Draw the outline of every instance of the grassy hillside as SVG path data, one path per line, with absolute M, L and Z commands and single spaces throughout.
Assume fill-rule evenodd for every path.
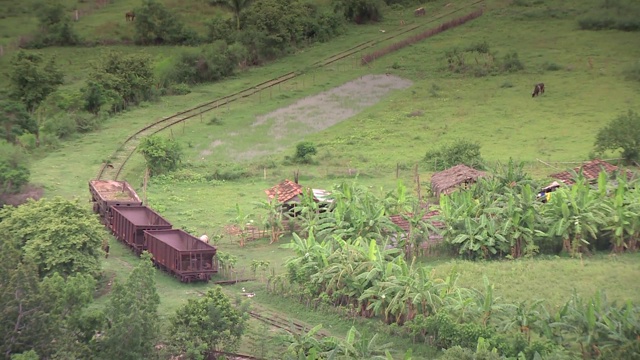
M 362 67 L 356 55 L 325 68 L 309 71 L 295 79 L 164 132 L 184 145 L 186 171 L 179 177 L 150 183 L 145 194 L 142 190 L 143 159 L 136 154 L 123 174 L 152 206 L 177 227 L 186 227 L 196 233 L 223 234 L 223 226 L 236 216 L 236 203 L 259 222 L 261 213 L 255 209 L 255 202 L 265 199 L 264 190 L 300 169 L 301 182 L 315 188 L 330 188 L 335 182 L 353 178 L 374 189 L 392 189 L 399 179 L 410 185 L 416 162 L 425 187 L 430 176 L 422 161 L 426 151 L 462 137 L 480 143 L 482 155 L 489 161 L 525 160 L 526 170 L 540 178 L 587 160 L 599 128 L 628 109 L 640 110 L 640 83 L 625 79 L 625 72 L 640 60 L 640 44 L 637 32 L 579 30 L 577 19 L 599 5 L 601 1 L 527 1 L 486 0 L 484 16 L 386 56 Z M 315 61 L 413 24 L 426 24 L 422 31 L 446 19 L 428 22 L 449 10 L 446 0 L 426 3 L 427 16 L 415 19 L 412 6 L 388 12 L 384 23 L 349 27 L 347 34 L 329 43 L 319 44 L 268 65 L 237 74 L 233 79 L 195 87 L 190 95 L 165 97 L 156 103 L 147 103 L 109 119 L 100 130 L 63 143 L 60 148 L 32 163 L 32 180 L 45 187 L 46 195 L 87 198 L 87 181 L 96 175 L 101 165 L 127 136 L 152 121 L 294 70 L 303 70 Z M 640 297 L 637 287 L 628 286 L 639 271 L 637 254 L 620 256 L 596 256 L 585 259 L 536 259 L 483 263 L 430 259 L 425 262 L 441 277 L 454 267 L 461 272 L 460 285 L 481 288 L 483 273 L 496 283 L 496 294 L 511 302 L 544 297 L 553 308 L 567 299 L 574 289 L 582 295 L 591 295 L 597 288 L 607 290 L 610 299 L 626 300 Z M 259 118 L 277 110 L 293 106 L 304 97 L 309 108 L 310 97 L 371 74 L 388 74 L 410 82 L 410 87 L 389 92 L 373 105 L 356 109 L 355 99 L 369 96 L 371 89 L 364 85 L 339 103 L 345 112 L 353 111 L 354 115 L 329 127 L 316 127 L 312 120 L 303 125 L 293 119 L 316 116 L 299 110 L 279 127 L 276 119 L 260 123 Z M 262 307 L 313 323 L 323 322 L 331 333 L 343 336 L 353 322 L 370 331 L 379 331 L 379 324 L 347 319 L 331 310 L 316 312 L 263 292 L 264 284 L 255 282 L 242 285 L 258 294 L 254 301 Z M 66 92 L 81 88 L 89 60 L 99 58 L 102 50 L 145 51 L 159 60 L 181 47 L 140 47 L 118 45 L 113 47 L 43 49 L 46 55 L 56 54 L 66 70 Z M 92 12 L 77 22 L 83 36 L 97 39 L 101 36 L 123 39 L 131 35 L 130 24 L 124 23 L 124 12 L 136 5 L 134 1 L 116 1 Z M 278 273 L 290 252 L 261 240 L 241 248 L 228 237 L 221 239 L 220 250 L 239 256 L 238 268 L 248 274 L 252 260 L 267 260 Z M 162 314 L 170 312 L 208 285 L 185 286 L 158 272 Z M 166 1 L 200 31 L 205 20 L 219 11 L 200 1 Z M 35 23 L 26 11 L 0 20 L 4 45 L 33 30 Z M 318 144 L 317 165 L 293 166 L 283 162 L 301 139 Z M 105 263 L 105 270 L 121 278 L 136 259 L 119 246 L 112 246 L 112 255 Z M 493 54 L 493 60 L 483 53 L 464 52 L 463 58 L 470 70 L 460 73 L 450 71 L 446 54 L 485 45 Z M 524 69 L 512 72 L 498 70 L 486 77 L 481 70 L 515 52 Z M 254 323 L 243 349 L 247 353 L 260 341 L 261 327 Z M 545 82 L 546 94 L 532 99 L 533 84 Z M 401 349 L 413 346 L 405 338 L 387 334 Z M 226 181 L 204 182 L 197 180 L 218 173 L 229 177 Z M 420 347 L 418 353 L 428 359 L 432 348 Z M 0 57 L 0 69 L 5 69 L 9 56 Z M 228 287 L 230 294 L 238 293 L 242 286 Z M 78 3 L 89 8 L 93 3 Z

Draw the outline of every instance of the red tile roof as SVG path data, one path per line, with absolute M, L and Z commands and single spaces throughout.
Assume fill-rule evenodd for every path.
M 594 180 L 598 178 L 600 172 L 604 170 L 606 173 L 610 174 L 618 170 L 618 167 L 607 162 L 598 159 L 594 159 L 594 160 L 584 163 L 580 166 L 573 169 L 576 173 L 580 174 L 582 172 L 583 176 L 589 181 Z M 557 179 L 563 182 L 568 185 L 571 185 L 575 183 L 571 172 L 567 171 L 550 175 L 551 178 Z M 627 172 L 628 177 L 631 172 Z
M 410 228 L 409 222 L 401 215 L 391 215 L 389 217 L 391 221 L 402 229 L 403 231 L 408 232 Z M 428 212 L 423 215 L 422 220 L 426 222 L 433 217 L 439 214 L 439 210 L 435 210 Z M 437 221 L 433 221 L 432 223 L 434 226 L 439 228 L 444 227 L 444 223 Z M 412 216 L 412 213 L 407 213 L 406 216 Z
M 282 182 L 269 189 L 265 190 L 265 192 L 269 199 L 274 199 L 277 193 L 278 198 L 278 202 L 283 203 L 291 200 L 297 196 L 303 193 L 303 189 L 301 185 L 287 179 Z

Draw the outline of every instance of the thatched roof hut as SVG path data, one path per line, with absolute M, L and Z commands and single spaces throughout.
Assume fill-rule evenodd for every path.
M 431 178 L 431 187 L 434 195 L 438 197 L 442 194 L 448 194 L 454 191 L 458 186 L 467 186 L 476 182 L 478 178 L 486 176 L 486 172 L 477 170 L 462 164 L 460 164 L 446 170 L 439 172 L 433 174 Z

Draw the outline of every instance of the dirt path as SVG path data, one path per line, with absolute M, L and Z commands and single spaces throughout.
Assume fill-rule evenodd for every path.
M 231 150 L 231 156 L 237 160 L 246 160 L 284 150 L 280 140 L 289 139 L 288 144 L 309 134 L 321 131 L 358 114 L 366 108 L 375 104 L 391 91 L 408 88 L 413 83 L 409 80 L 391 75 L 367 75 L 337 87 L 302 99 L 291 105 L 257 117 L 255 121 L 247 131 L 260 132 L 265 134 L 264 143 L 247 150 Z M 211 148 L 220 144 L 213 142 Z

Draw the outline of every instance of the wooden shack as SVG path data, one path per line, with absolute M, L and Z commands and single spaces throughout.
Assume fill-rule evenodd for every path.
M 442 195 L 448 194 L 459 188 L 467 188 L 472 184 L 476 182 L 478 178 L 486 176 L 486 172 L 477 170 L 462 164 L 460 164 L 446 170 L 439 172 L 433 174 L 431 178 L 431 188 L 434 196 L 438 198 Z
M 600 172 L 606 172 L 610 177 L 622 172 L 623 169 L 600 159 L 595 159 L 584 163 L 580 166 L 568 171 L 561 172 L 550 175 L 551 178 L 556 179 L 567 185 L 571 185 L 575 184 L 574 177 L 580 174 L 589 182 L 594 182 L 598 179 Z M 625 173 L 628 179 L 633 178 L 633 172 L 626 170 Z

